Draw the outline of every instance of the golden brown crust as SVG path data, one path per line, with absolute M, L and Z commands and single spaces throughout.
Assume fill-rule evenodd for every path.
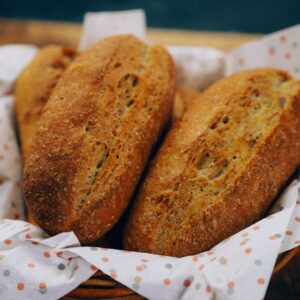
M 43 109 L 59 79 L 66 68 L 75 57 L 76 53 L 74 49 L 56 45 L 50 45 L 39 50 L 32 61 L 24 70 L 18 79 L 15 90 L 15 97 L 16 115 L 20 136 L 23 160 L 27 159 L 33 136 L 36 129 L 37 124 Z M 36 224 L 32 216 L 28 213 L 28 221 L 33 224 Z
M 16 113 L 20 135 L 23 159 L 27 158 L 33 135 L 36 129 L 37 123 L 40 117 L 42 111 L 59 79 L 66 68 L 74 58 L 77 52 L 73 49 L 55 45 L 50 45 L 39 50 L 32 61 L 24 70 L 18 79 L 15 90 L 16 108 Z
M 271 69 L 258 69 L 239 73 L 216 83 L 203 94 L 198 101 L 194 101 L 181 120 L 173 126 L 158 153 L 136 199 L 127 224 L 124 239 L 125 249 L 176 256 L 182 256 L 195 254 L 210 248 L 219 242 L 254 222 L 264 213 L 284 183 L 300 163 L 300 84 L 283 72 Z
M 184 113 L 191 104 L 192 104 L 193 100 L 197 98 L 200 94 L 198 91 L 190 88 L 184 87 L 178 86 L 180 87 L 177 87 L 173 105 L 172 120 L 173 122 L 176 121 L 182 117 Z
M 42 228 L 51 234 L 73 230 L 81 242 L 85 244 L 96 241 L 114 225 L 125 209 L 140 177 L 152 147 L 171 114 L 175 85 L 174 63 L 165 49 L 159 46 L 148 47 L 133 36 L 117 36 L 106 39 L 78 57 L 69 67 L 62 76 L 43 111 L 33 143 L 30 155 L 25 165 L 23 185 L 25 198 L 29 210 Z

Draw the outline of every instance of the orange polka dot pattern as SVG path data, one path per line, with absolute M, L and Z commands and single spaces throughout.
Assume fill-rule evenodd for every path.
M 14 126 L 14 105 L 13 88 L 15 81 L 24 67 L 31 61 L 36 52 L 37 48 L 33 46 L 8 46 L 0 46 L 0 132 L 0 193 L 1 197 L 0 202 L 0 219 L 7 218 L 17 220 L 24 219 L 24 205 L 22 199 L 20 179 L 21 177 L 21 159 L 16 136 L 16 132 Z
M 231 53 L 228 65 L 228 75 L 233 74 L 233 73 L 255 67 L 274 67 L 288 71 L 293 76 L 299 79 L 300 77 L 300 65 L 299 58 L 300 42 L 299 35 L 300 27 L 298 26 L 286 30 L 282 34 L 269 35 L 257 42 L 249 43 L 235 49 Z
M 1 88 L 2 84 L 1 77 L 2 72 L 1 65 L 1 56 L 0 58 L 0 135 L 0 193 L 1 197 L 0 202 L 0 219 L 3 218 L 13 219 L 17 220 L 24 219 L 24 205 L 22 200 L 20 180 L 21 176 L 21 161 L 18 147 L 17 145 L 15 131 L 13 127 L 14 122 L 13 119 L 13 109 L 14 105 L 12 96 L 1 96 Z M 1 54 L 1 46 L 0 48 L 0 56 Z
M 0 299 L 2 299 L 3 286 L 11 287 L 7 292 L 4 288 L 5 299 L 57 299 L 75 288 L 78 284 L 91 276 L 97 271 L 97 267 L 89 263 L 77 255 L 73 255 L 74 257 L 65 256 L 64 251 L 61 247 L 69 247 L 80 246 L 78 241 L 74 234 L 64 233 L 50 238 L 39 228 L 25 222 L 5 219 L 0 221 L 0 280 L 1 284 L 0 293 Z M 116 274 L 112 273 L 111 276 L 116 278 Z

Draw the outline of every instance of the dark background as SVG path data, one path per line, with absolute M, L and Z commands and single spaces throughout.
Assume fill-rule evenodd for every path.
M 202 0 L 147 0 L 114 0 L 108 1 L 96 0 L 0 0 L 0 18 L 31 19 L 37 19 L 81 22 L 86 11 L 119 10 L 138 8 L 143 8 L 146 12 L 149 27 L 182 28 L 200 30 L 231 31 L 267 33 L 293 25 L 300 23 L 300 0 L 234 0 L 224 1 Z

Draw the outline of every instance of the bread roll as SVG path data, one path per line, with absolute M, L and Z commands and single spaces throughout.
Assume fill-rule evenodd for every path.
M 151 150 L 161 131 L 170 117 L 175 88 L 175 71 L 173 62 L 169 54 L 163 47 L 157 46 L 149 47 L 131 35 L 109 37 L 79 56 L 63 74 L 45 107 L 39 122 L 30 153 L 25 165 L 23 185 L 26 204 L 38 224 L 51 235 L 72 230 L 83 244 L 88 244 L 97 240 L 115 224 L 128 204 L 143 170 Z
M 59 79 L 66 68 L 74 58 L 77 52 L 73 49 L 55 45 L 50 45 L 39 50 L 32 61 L 24 70 L 18 79 L 15 90 L 15 96 L 16 114 L 20 135 L 23 159 L 27 158 L 33 135 L 36 129 L 37 123 L 43 109 Z
M 284 183 L 300 163 L 300 83 L 284 72 L 272 69 L 256 69 L 235 74 L 216 83 L 205 92 L 190 106 L 180 122 L 176 123 L 168 134 L 145 179 L 132 209 L 126 228 L 124 239 L 125 249 L 180 257 L 195 254 L 209 249 L 214 245 L 256 221 L 266 210 Z
M 196 99 L 200 94 L 201 93 L 193 89 L 179 86 L 180 87 L 177 87 L 173 105 L 172 120 L 173 122 L 181 118 L 188 107 L 194 101 L 192 100 Z

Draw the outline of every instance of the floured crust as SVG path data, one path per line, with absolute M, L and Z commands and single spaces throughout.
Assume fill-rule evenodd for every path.
M 37 124 L 43 109 L 59 79 L 69 64 L 74 60 L 76 53 L 74 49 L 56 45 L 50 45 L 39 50 L 31 62 L 22 72 L 17 81 L 15 91 L 15 97 L 16 113 L 20 135 L 22 150 L 22 155 L 24 160 L 27 158 L 32 140 L 33 135 L 36 129 Z
M 126 227 L 124 242 L 126 249 L 181 257 L 198 253 L 209 249 L 214 245 L 257 220 L 266 210 L 284 183 L 300 163 L 300 84 L 283 72 L 271 69 L 258 69 L 239 73 L 218 82 L 200 96 L 199 101 L 195 100 L 184 115 L 181 121 L 175 124 L 167 136 L 147 175 L 135 202 Z
M 81 242 L 85 244 L 95 242 L 114 225 L 125 209 L 140 177 L 152 147 L 170 116 L 175 88 L 174 64 L 170 56 L 164 48 L 159 46 L 149 47 L 132 36 L 123 35 L 106 39 L 79 56 L 69 67 L 62 76 L 45 107 L 34 138 L 30 154 L 25 166 L 23 185 L 27 207 L 41 227 L 51 234 L 73 230 Z

